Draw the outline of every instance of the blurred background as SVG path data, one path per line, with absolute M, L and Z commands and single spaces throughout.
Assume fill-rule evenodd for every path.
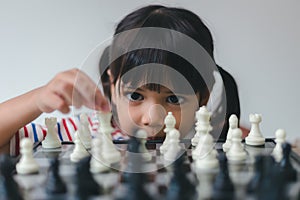
M 189 9 L 199 15 L 212 31 L 215 43 L 215 58 L 217 63 L 233 75 L 238 85 L 241 105 L 241 125 L 250 128 L 249 113 L 262 113 L 261 131 L 265 137 L 274 137 L 275 131 L 279 128 L 286 129 L 288 140 L 294 140 L 299 134 L 300 107 L 299 109 L 300 95 L 299 91 L 300 83 L 299 73 L 300 61 L 300 22 L 300 1 L 294 0 L 281 1 L 277 0 L 254 0 L 250 1 L 230 0 L 223 1 L 213 0 L 191 0 L 155 1 L 139 0 L 121 1 L 111 0 L 106 2 L 98 0 L 60 0 L 42 1 L 38 0 L 16 1 L 10 1 L 0 0 L 0 63 L 1 69 L 0 78 L 0 102 L 19 95 L 32 89 L 45 84 L 57 73 L 72 68 L 80 68 L 87 64 L 87 60 L 95 48 L 111 38 L 116 25 L 125 15 L 139 7 L 150 4 L 158 4 L 181 7 Z M 37 121 L 48 115 L 62 115 L 55 111 L 54 113 L 42 115 Z

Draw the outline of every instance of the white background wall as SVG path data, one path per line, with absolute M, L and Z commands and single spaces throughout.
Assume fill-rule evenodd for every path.
M 150 3 L 160 3 L 164 5 L 184 7 L 197 13 L 209 26 L 214 36 L 216 49 L 215 56 L 218 63 L 235 77 L 239 87 L 241 104 L 241 124 L 249 127 L 248 117 L 250 113 L 261 113 L 263 117 L 261 129 L 265 136 L 274 136 L 275 130 L 282 127 L 287 131 L 288 137 L 291 141 L 299 135 L 300 97 L 299 89 L 300 85 L 299 73 L 300 69 L 300 22 L 300 2 L 296 0 L 254 0 L 248 1 L 232 0 L 220 1 L 216 0 L 160 1 L 135 0 L 127 1 L 121 1 L 111 0 L 106 2 L 93 0 L 59 0 L 43 1 L 39 0 L 13 1 L 0 0 L 0 84 L 0 102 L 21 94 L 34 88 L 46 84 L 57 72 L 76 67 L 80 68 L 91 51 L 99 44 L 111 37 L 116 24 L 123 16 L 137 8 Z

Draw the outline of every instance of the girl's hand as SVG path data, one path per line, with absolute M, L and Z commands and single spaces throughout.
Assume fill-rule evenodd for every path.
M 82 106 L 85 106 L 91 109 L 104 111 L 105 112 L 109 112 L 109 106 L 108 102 L 99 89 L 95 83 L 83 72 L 78 69 L 72 69 L 60 73 L 55 76 L 49 83 L 42 87 L 38 89 L 36 99 L 36 104 L 38 108 L 41 112 L 52 112 L 57 109 L 63 113 L 68 113 L 70 110 L 69 106 L 73 105 L 78 108 Z

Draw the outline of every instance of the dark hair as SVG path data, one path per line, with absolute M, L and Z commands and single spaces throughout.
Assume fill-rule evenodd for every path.
M 200 94 L 199 106 L 205 104 L 209 97 L 209 91 L 213 83 L 213 77 L 207 78 L 211 81 L 209 84 L 202 78 L 210 76 L 201 75 L 197 69 L 191 63 L 181 56 L 169 51 L 155 48 L 142 48 L 129 51 L 117 57 L 109 63 L 109 68 L 113 77 L 112 84 L 116 84 L 116 81 L 121 78 L 123 82 L 135 85 L 139 83 L 145 83 L 146 87 L 151 90 L 159 90 L 160 84 L 153 83 L 153 80 L 164 80 L 171 79 L 172 85 L 181 92 L 184 91 L 190 93 L 192 92 Z M 197 15 L 185 9 L 179 8 L 166 7 L 158 5 L 151 5 L 139 9 L 129 14 L 123 18 L 117 26 L 115 32 L 115 36 L 121 33 L 131 30 L 148 27 L 154 27 L 163 28 L 176 31 L 188 36 L 201 45 L 209 56 L 213 59 L 213 40 L 209 30 Z M 124 48 L 124 44 L 128 46 L 132 45 L 127 36 L 121 40 L 116 38 L 110 48 L 110 52 L 107 48 L 104 56 L 113 54 L 120 49 Z M 154 65 L 146 70 L 135 71 L 131 76 L 123 77 L 124 74 L 136 67 L 153 63 L 171 67 L 175 73 L 169 77 L 170 71 L 168 68 L 157 67 Z M 101 77 L 106 95 L 110 96 L 108 75 L 101 67 L 107 67 L 107 65 L 100 66 Z M 179 43 L 183 41 L 172 41 L 167 37 L 171 37 L 167 34 L 162 38 L 156 38 L 162 43 Z M 148 38 L 138 32 L 134 36 L 134 42 L 138 41 L 141 42 Z M 176 72 L 184 77 L 189 82 L 188 86 L 179 81 Z M 187 89 L 187 86 L 192 87 L 192 91 Z M 138 80 L 136 77 L 140 77 Z
M 151 74 L 155 74 L 155 78 L 160 79 L 168 79 L 166 70 L 160 67 L 150 67 L 151 70 L 141 71 L 138 75 L 135 73 L 130 76 L 122 77 L 125 73 L 133 69 L 138 69 L 138 66 L 144 65 L 159 64 L 165 66 L 169 66 L 183 76 L 188 81 L 194 92 L 200 94 L 199 106 L 206 104 L 210 94 L 211 87 L 214 82 L 211 71 L 205 72 L 200 74 L 198 70 L 194 65 L 184 58 L 172 52 L 166 50 L 154 48 L 143 48 L 127 51 L 119 56 L 114 57 L 113 55 L 116 51 L 129 49 L 130 45 L 135 45 L 136 40 L 141 43 L 149 38 L 137 31 L 135 33 L 121 39 L 116 37 L 110 46 L 105 49 L 100 62 L 100 67 L 101 79 L 105 93 L 109 98 L 111 97 L 110 88 L 110 84 L 116 84 L 116 81 L 121 78 L 125 83 L 130 83 L 134 85 L 143 83 L 143 79 L 147 83 L 147 79 L 150 73 L 150 79 L 153 80 Z M 197 15 L 190 11 L 182 8 L 168 7 L 157 5 L 150 5 L 136 10 L 123 18 L 117 26 L 115 30 L 115 36 L 131 30 L 137 30 L 141 28 L 152 27 L 162 28 L 179 32 L 191 38 L 199 44 L 203 48 L 210 59 L 214 62 L 214 58 L 213 54 L 214 50 L 213 38 L 208 28 Z M 221 136 L 219 130 L 217 135 L 224 139 L 226 136 L 229 125 L 228 120 L 231 114 L 235 114 L 240 118 L 240 111 L 238 94 L 236 84 L 233 77 L 219 66 L 217 66 L 224 82 L 227 104 L 225 105 L 226 109 L 226 113 L 225 122 L 222 119 Z M 175 45 L 185 41 L 176 40 L 174 41 L 171 34 L 166 33 L 162 38 L 156 38 L 160 42 Z M 176 81 L 176 77 L 171 81 L 174 87 L 185 90 L 185 86 L 180 85 L 180 81 Z M 151 90 L 159 90 L 160 85 L 151 83 L 145 85 Z M 110 70 L 114 80 L 110 83 L 107 72 L 108 67 Z M 190 52 L 197 56 L 200 52 Z M 161 70 L 158 74 L 156 70 Z M 207 80 L 212 80 L 208 84 Z M 199 66 L 205 68 L 205 66 Z
M 145 27 L 158 27 L 170 29 L 175 30 L 187 35 L 197 41 L 209 54 L 213 59 L 213 52 L 214 48 L 212 36 L 208 28 L 197 15 L 190 11 L 182 8 L 165 7 L 160 5 L 152 5 L 143 7 L 129 14 L 122 20 L 120 22 L 116 28 L 115 35 L 124 31 L 136 28 Z

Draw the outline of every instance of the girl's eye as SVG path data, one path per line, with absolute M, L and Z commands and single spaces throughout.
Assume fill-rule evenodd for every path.
M 140 94 L 136 92 L 134 92 L 126 94 L 126 97 L 131 101 L 138 101 L 143 100 L 143 96 Z
M 168 97 L 167 96 L 167 101 L 168 103 L 177 104 L 182 104 L 184 102 L 184 98 L 179 96 L 173 95 Z

